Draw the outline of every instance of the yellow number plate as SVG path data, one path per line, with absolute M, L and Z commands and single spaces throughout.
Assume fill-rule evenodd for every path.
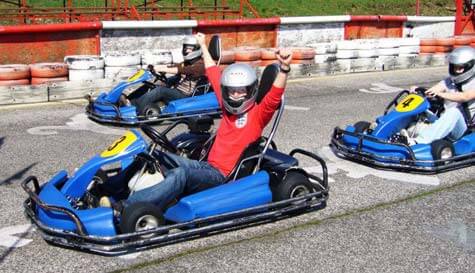
M 103 157 L 111 157 L 116 155 L 119 154 L 124 151 L 133 143 L 134 143 L 137 138 L 135 134 L 133 132 L 129 131 L 123 135 L 123 136 L 118 139 L 112 144 L 104 151 L 102 152 L 100 156 Z
M 132 76 L 127 79 L 128 82 L 131 82 L 136 80 L 142 76 L 145 72 L 144 70 L 140 70 Z
M 401 112 L 407 112 L 412 111 L 420 105 L 424 100 L 421 96 L 413 94 L 411 94 L 407 96 L 396 106 L 396 111 Z

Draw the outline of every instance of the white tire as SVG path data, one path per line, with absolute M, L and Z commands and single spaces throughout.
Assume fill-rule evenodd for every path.
M 106 68 L 107 66 L 118 67 L 123 67 L 136 65 L 140 65 L 141 61 L 141 58 L 139 53 L 124 53 L 117 52 L 113 53 L 110 53 L 104 57 L 105 64 Z
M 347 40 L 343 41 L 337 41 L 336 43 L 337 51 L 344 50 L 351 50 L 358 49 L 358 45 L 356 41 L 350 40 Z
M 399 47 L 399 54 L 415 54 L 419 53 L 420 49 L 420 46 L 418 45 L 412 45 L 410 46 L 403 46 Z
M 376 70 L 375 62 L 376 64 L 375 58 L 359 58 L 355 59 L 352 59 L 351 66 L 351 70 L 354 71 L 362 72 L 363 71 L 371 71 Z
M 361 49 L 357 51 L 357 57 L 360 58 L 369 58 L 378 56 L 377 51 L 376 49 Z
M 377 43 L 377 48 L 396 48 L 400 46 L 400 41 L 396 38 L 382 38 L 384 39 L 379 39 Z
M 318 64 L 322 64 L 328 62 L 335 61 L 336 59 L 336 58 L 335 54 L 322 54 L 320 55 L 315 55 L 314 60 L 315 63 Z
M 182 49 L 173 49 L 172 51 L 171 49 L 172 56 L 172 60 L 174 64 L 182 63 L 184 61 L 182 51 Z
M 376 48 L 378 44 L 377 41 L 378 40 L 370 39 L 363 39 L 361 40 L 355 40 L 355 42 L 357 41 L 357 49 L 362 50 L 371 50 Z
M 104 77 L 104 70 L 100 69 L 91 70 L 71 70 L 70 68 L 69 73 L 69 80 L 72 81 L 92 80 L 105 78 Z
M 377 55 L 380 56 L 395 56 L 399 54 L 399 48 L 397 47 L 393 48 L 378 48 L 377 51 Z
M 419 46 L 420 44 L 420 38 L 401 38 L 399 41 L 400 46 Z
M 105 78 L 111 79 L 119 81 L 127 79 L 135 74 L 137 71 L 141 69 L 141 65 L 134 65 L 136 66 L 118 67 L 112 67 L 106 66 L 105 69 Z
M 142 64 L 143 65 L 147 65 L 151 64 L 152 65 L 171 64 L 173 61 L 173 56 L 171 52 L 169 51 L 160 51 L 156 52 L 152 52 L 146 53 L 141 56 Z
M 347 59 L 356 58 L 356 51 L 354 50 L 341 50 L 339 49 L 335 54 L 337 59 Z
M 437 53 L 432 55 L 432 60 L 431 64 L 434 66 L 443 66 L 448 64 L 447 58 L 448 54 L 441 53 Z
M 312 47 L 317 55 L 326 54 L 328 51 L 331 45 L 330 43 L 315 43 L 310 45 L 308 46 L 311 47 Z
M 69 69 L 74 70 L 93 70 L 102 69 L 104 66 L 104 59 L 102 56 L 90 55 L 69 55 L 71 56 L 66 56 L 64 57 L 64 61 L 68 66 Z

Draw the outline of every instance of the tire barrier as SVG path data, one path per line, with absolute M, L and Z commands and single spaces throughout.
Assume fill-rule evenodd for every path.
M 4 81 L 5 80 L 14 80 L 29 79 L 30 75 L 30 69 L 28 65 L 20 64 L 8 64 L 6 65 L 0 65 L 0 80 Z
M 102 56 L 90 55 L 72 55 L 64 57 L 64 61 L 70 70 L 78 70 L 99 69 L 103 69 L 104 67 L 104 59 Z
M 69 73 L 69 77 L 70 81 L 74 81 L 91 80 L 100 79 L 104 78 L 104 71 L 103 69 L 99 69 L 79 70 L 71 70 L 70 68 Z
M 28 79 L 18 79 L 16 80 L 0 80 L 0 86 L 9 86 L 24 85 L 28 85 L 30 84 L 30 80 Z
M 139 65 L 133 65 L 135 66 L 118 67 L 110 66 L 106 66 L 105 69 L 104 77 L 108 79 L 119 80 L 125 80 L 133 75 L 139 70 L 143 67 Z
M 57 82 L 68 81 L 68 77 L 66 75 L 65 77 L 61 77 L 43 78 L 38 78 L 32 77 L 31 80 L 31 85 L 46 84 Z
M 136 52 L 132 53 L 128 53 L 114 52 L 115 53 L 110 53 L 104 57 L 105 66 L 119 67 L 123 67 L 136 65 L 140 65 L 141 63 L 141 58 L 140 54 Z
M 261 51 L 259 48 L 249 47 L 238 47 L 233 49 L 235 54 L 235 61 L 238 62 L 243 62 L 256 61 L 260 59 L 261 57 Z
M 261 48 L 261 59 L 264 60 L 275 60 L 277 59 L 276 55 L 276 51 L 279 49 L 273 48 Z
M 223 50 L 221 53 L 221 57 L 220 64 L 231 64 L 235 62 L 235 52 L 231 50 Z
M 254 68 L 258 67 L 260 65 L 261 61 L 262 60 L 256 59 L 258 60 L 248 61 L 240 61 L 236 60 L 235 63 L 240 63 L 247 64 Z
M 141 55 L 141 61 L 142 65 L 146 66 L 149 65 L 159 65 L 172 64 L 173 62 L 173 56 L 171 52 L 172 51 L 158 51 L 156 52 L 152 52 Z
M 32 64 L 30 65 L 31 77 L 34 78 L 50 78 L 67 77 L 68 75 L 68 65 L 65 63 L 35 63 L 37 64 Z

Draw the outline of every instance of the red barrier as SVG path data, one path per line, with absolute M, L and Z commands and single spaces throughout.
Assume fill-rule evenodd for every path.
M 344 34 L 345 40 L 357 39 L 378 38 L 393 37 L 397 38 L 402 37 L 403 33 L 403 25 L 407 20 L 407 16 L 378 15 L 365 15 L 363 16 L 351 16 L 350 22 L 345 23 L 345 30 Z
M 46 33 L 57 32 L 83 31 L 94 30 L 98 30 L 102 29 L 102 22 L 83 22 L 81 23 L 54 24 L 36 25 L 28 25 L 6 26 L 0 26 L 0 34 L 8 34 L 37 33 L 41 33 L 48 32 Z

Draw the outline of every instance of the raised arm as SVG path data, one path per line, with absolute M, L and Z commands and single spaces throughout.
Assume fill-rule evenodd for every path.
M 202 33 L 197 33 L 195 36 L 202 49 L 202 57 L 204 62 L 205 68 L 208 68 L 216 65 L 215 61 L 212 58 L 208 50 L 208 47 L 205 40 L 205 35 Z

